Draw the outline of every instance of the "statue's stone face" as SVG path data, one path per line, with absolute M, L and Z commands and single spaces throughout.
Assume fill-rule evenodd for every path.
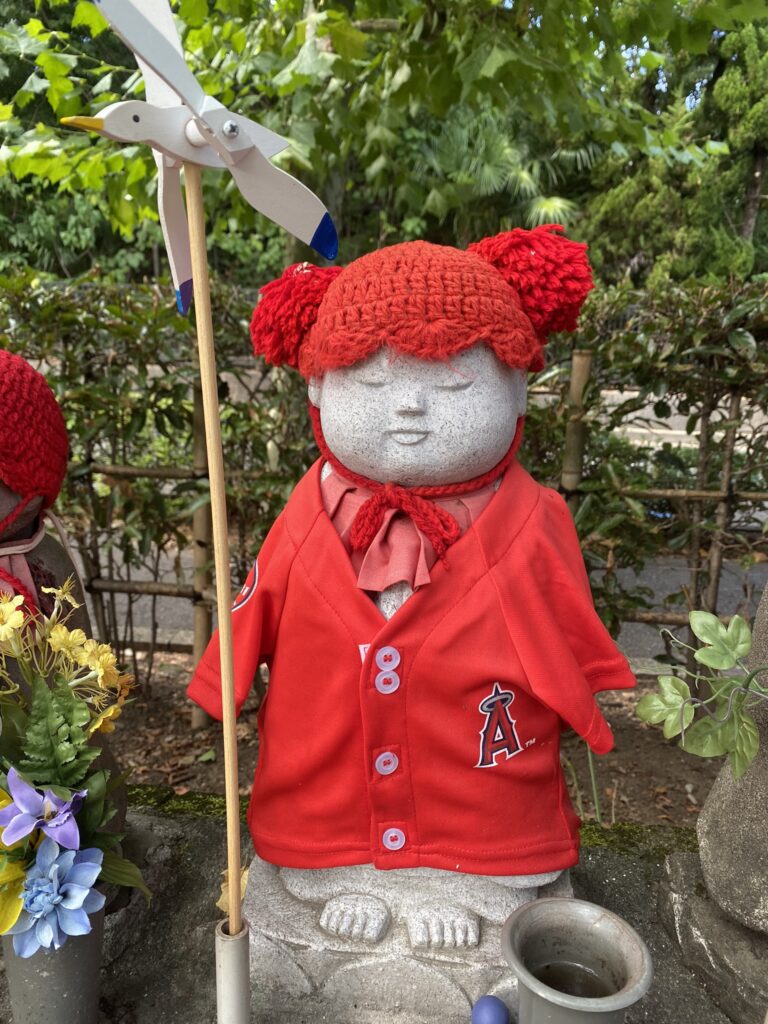
M 38 497 L 29 502 L 18 518 L 8 527 L 0 531 L 0 542 L 32 535 L 34 525 L 42 504 L 42 498 Z M 0 524 L 5 520 L 22 500 L 20 496 L 0 481 Z
M 500 362 L 490 348 L 480 343 L 445 361 L 421 360 L 384 348 L 354 365 L 326 372 L 320 380 L 310 380 L 309 398 L 320 410 L 323 433 L 330 449 L 343 465 L 355 472 L 381 482 L 390 481 L 409 486 L 457 483 L 479 476 L 497 464 L 510 448 L 518 419 L 526 410 L 526 374 Z

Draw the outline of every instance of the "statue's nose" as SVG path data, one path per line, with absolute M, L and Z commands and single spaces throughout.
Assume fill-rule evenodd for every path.
M 425 415 L 427 408 L 426 396 L 421 390 L 409 392 L 401 396 L 397 403 L 397 411 L 398 415 L 406 417 L 416 417 Z

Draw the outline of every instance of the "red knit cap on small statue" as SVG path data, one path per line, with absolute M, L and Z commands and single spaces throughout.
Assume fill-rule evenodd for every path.
M 321 375 L 325 370 L 354 364 L 386 344 L 403 354 L 425 359 L 447 359 L 481 341 L 488 345 L 506 366 L 533 371 L 544 367 L 543 349 L 549 333 L 575 329 L 580 308 L 593 283 L 585 246 L 563 237 L 560 225 L 546 225 L 532 230 L 517 229 L 474 243 L 466 251 L 416 240 L 373 251 L 345 267 L 318 268 L 308 264 L 291 265 L 280 278 L 262 287 L 250 328 L 255 352 L 275 364 L 297 367 L 305 377 Z
M 263 287 L 250 325 L 254 351 L 274 364 L 295 367 L 307 378 L 359 362 L 386 345 L 401 354 L 425 360 L 446 360 L 480 342 L 489 346 L 501 362 L 515 369 L 536 371 L 544 367 L 544 348 L 549 333 L 575 329 L 580 308 L 593 283 L 585 246 L 563 237 L 561 225 L 546 225 L 532 230 L 514 229 L 476 243 L 465 250 L 418 241 L 393 245 L 360 257 L 345 268 L 294 264 L 278 279 Z M 501 476 L 514 458 L 521 439 L 524 418 L 520 417 L 513 443 L 503 459 L 483 476 L 449 485 L 405 487 L 368 480 L 340 465 L 324 439 L 319 409 L 310 405 L 311 422 L 322 455 L 340 475 L 373 493 L 358 512 L 350 534 L 354 548 L 365 549 L 381 525 L 386 508 L 395 508 L 413 520 L 441 559 L 460 534 L 457 522 L 428 499 L 470 492 Z
M 7 527 L 20 510 L 36 497 L 43 497 L 43 508 L 50 506 L 59 494 L 66 473 L 68 457 L 68 441 L 64 419 L 55 397 L 45 378 L 21 357 L 5 350 L 0 351 L 0 481 L 24 500 L 0 526 Z

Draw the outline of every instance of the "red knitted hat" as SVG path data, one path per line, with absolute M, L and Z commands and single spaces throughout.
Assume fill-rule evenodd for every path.
M 21 357 L 5 350 L 0 351 L 0 481 L 27 501 L 39 496 L 43 497 L 43 508 L 51 505 L 58 495 L 67 469 L 68 453 L 68 441 L 64 419 L 55 397 L 44 377 Z
M 575 329 L 580 308 L 593 283 L 584 245 L 565 239 L 560 225 L 547 225 L 531 230 L 516 229 L 484 240 L 463 250 L 416 241 L 376 250 L 343 268 L 318 268 L 308 264 L 296 264 L 263 288 L 250 325 L 255 352 L 275 364 L 297 367 L 307 377 L 357 362 L 387 343 L 402 353 L 424 359 L 445 359 L 481 341 L 489 345 L 501 361 L 514 368 L 536 371 L 544 366 L 543 349 L 549 333 Z

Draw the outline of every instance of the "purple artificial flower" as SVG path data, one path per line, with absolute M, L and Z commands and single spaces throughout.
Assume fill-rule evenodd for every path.
M 59 949 L 69 936 L 84 935 L 90 932 L 92 927 L 88 915 L 101 910 L 105 903 L 105 896 L 92 888 L 100 873 L 104 851 L 94 849 L 62 852 L 56 842 L 46 837 L 37 849 L 35 861 L 27 871 L 21 895 L 23 905 L 18 921 L 5 933 L 13 936 L 14 951 L 19 957 L 28 958 L 40 949 Z
M 6 846 L 10 846 L 39 828 L 50 838 L 66 849 L 77 850 L 80 844 L 79 830 L 75 817 L 88 791 L 76 792 L 69 800 L 62 800 L 48 789 L 42 793 L 24 781 L 13 767 L 8 773 L 8 789 L 14 801 L 0 811 L 0 839 Z

